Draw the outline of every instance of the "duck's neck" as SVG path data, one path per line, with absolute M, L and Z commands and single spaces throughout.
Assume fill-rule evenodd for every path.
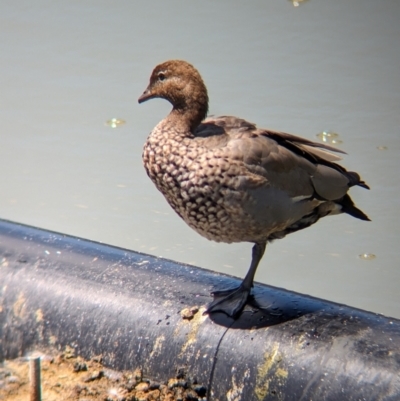
M 184 97 L 182 100 L 173 102 L 173 108 L 167 118 L 169 120 L 181 131 L 186 133 L 188 136 L 194 133 L 199 124 L 205 119 L 208 111 L 208 96 L 205 88 L 201 91 L 195 91 L 188 96 Z
M 194 132 L 198 126 L 206 116 L 206 111 L 200 112 L 199 110 L 189 109 L 179 109 L 173 108 L 169 115 L 168 115 L 167 119 L 171 121 L 177 129 L 183 133 L 188 134 L 184 136 L 189 136 L 194 133 Z

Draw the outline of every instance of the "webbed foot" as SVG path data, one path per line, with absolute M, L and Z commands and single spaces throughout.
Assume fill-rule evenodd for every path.
M 205 313 L 209 314 L 216 312 L 222 312 L 233 318 L 237 317 L 237 316 L 242 310 L 246 304 L 250 294 L 251 289 L 245 288 L 242 284 L 241 286 L 231 289 L 213 292 L 214 300 L 209 304 Z

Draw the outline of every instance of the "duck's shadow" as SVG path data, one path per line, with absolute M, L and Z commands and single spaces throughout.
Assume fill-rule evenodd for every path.
M 234 329 L 258 329 L 276 325 L 300 318 L 305 315 L 328 309 L 337 309 L 336 305 L 319 299 L 287 291 L 282 289 L 266 286 L 262 286 L 256 285 L 248 302 L 242 313 L 235 319 L 232 318 L 223 313 L 210 313 L 209 318 L 216 324 Z

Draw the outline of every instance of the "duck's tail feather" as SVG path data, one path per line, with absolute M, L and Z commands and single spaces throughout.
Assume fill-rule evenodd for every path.
M 347 194 L 339 201 L 334 201 L 342 207 L 342 212 L 350 215 L 356 218 L 366 221 L 371 221 L 369 217 L 362 211 L 356 207 L 354 203 L 348 194 Z M 357 185 L 364 187 L 368 189 L 370 188 L 363 182 L 361 181 Z
M 355 172 L 351 171 L 346 171 L 345 173 L 347 177 L 349 180 L 349 187 L 355 186 L 359 186 L 364 188 L 366 189 L 370 189 L 370 187 L 363 181 L 361 179 L 359 174 Z

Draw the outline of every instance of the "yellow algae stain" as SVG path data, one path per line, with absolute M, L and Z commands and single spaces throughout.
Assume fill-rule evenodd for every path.
M 41 309 L 37 309 L 35 313 L 37 323 L 38 322 L 42 322 L 43 320 L 43 313 Z
M 248 378 L 250 376 L 250 372 L 248 368 L 244 373 L 243 377 L 243 381 L 239 384 L 237 383 L 234 374 L 232 377 L 232 385 L 231 387 L 226 394 L 227 400 L 228 401 L 240 401 L 242 400 L 244 385 L 245 385 L 244 380 Z
M 203 307 L 198 310 L 198 312 L 194 314 L 193 318 L 191 320 L 183 319 L 181 321 L 178 325 L 177 330 L 174 331 L 176 335 L 180 329 L 184 327 L 190 326 L 190 330 L 186 337 L 186 340 L 181 349 L 180 356 L 185 353 L 189 346 L 193 345 L 197 341 L 197 337 L 198 331 L 202 323 L 207 319 L 207 315 L 203 315 L 205 308 Z
M 58 339 L 56 336 L 52 335 L 50 335 L 49 338 L 49 345 L 55 345 L 57 343 Z
M 288 371 L 281 368 L 278 368 L 276 371 L 276 375 L 284 379 L 286 379 L 288 376 Z
M 309 340 L 306 334 L 301 334 L 298 338 L 295 344 L 295 348 L 297 352 L 303 352 L 305 347 L 306 347 L 307 343 Z
M 288 372 L 278 366 L 282 359 L 281 353 L 279 351 L 279 344 L 275 343 L 273 346 L 271 351 L 267 351 L 264 355 L 264 361 L 258 368 L 256 380 L 255 394 L 259 400 L 264 400 L 268 393 L 271 381 L 274 379 L 281 386 L 288 376 Z
M 164 301 L 163 305 L 161 306 L 166 307 L 167 307 L 172 305 L 172 301 L 168 300 L 165 300 L 167 301 Z
M 22 318 L 25 316 L 26 308 L 26 300 L 23 293 L 21 292 L 18 297 L 13 306 L 13 312 L 16 317 Z
M 165 336 L 164 335 L 160 335 L 162 336 L 157 337 L 154 343 L 153 349 L 152 350 L 149 356 L 150 356 L 151 359 L 155 354 L 159 354 L 161 352 L 163 344 L 165 340 Z

